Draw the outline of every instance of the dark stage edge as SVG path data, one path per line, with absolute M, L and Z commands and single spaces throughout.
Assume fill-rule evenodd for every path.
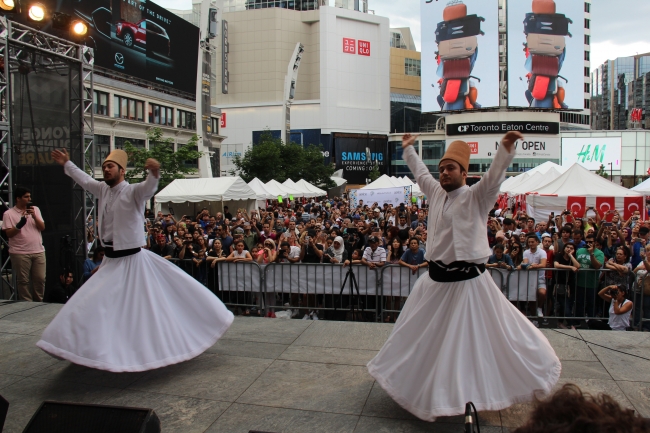
M 251 430 L 298 433 L 339 432 L 361 433 L 394 432 L 462 432 L 463 417 L 440 418 L 434 424 L 419 421 L 392 401 L 367 372 L 365 365 L 379 350 L 393 327 L 389 324 L 271 319 L 238 317 L 222 339 L 205 353 L 191 361 L 148 372 L 116 374 L 81 367 L 50 357 L 35 346 L 43 330 L 60 309 L 61 305 L 30 303 L 0 303 L 0 393 L 11 403 L 4 432 L 21 432 L 43 400 L 50 400 L 153 408 L 159 416 L 164 432 L 247 432 Z M 543 330 L 564 365 L 559 385 L 569 382 L 575 383 L 589 393 L 608 393 L 624 406 L 634 409 L 646 417 L 650 417 L 650 361 L 641 358 L 650 358 L 650 333 L 593 331 Z M 531 408 L 530 404 L 519 404 L 502 411 L 480 413 L 481 430 L 487 433 L 510 431 L 525 419 Z

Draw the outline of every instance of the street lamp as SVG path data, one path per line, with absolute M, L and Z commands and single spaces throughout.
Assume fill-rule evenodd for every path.
M 614 182 L 613 181 L 613 163 L 611 162 L 607 163 L 610 165 L 610 181 Z
M 638 159 L 634 159 L 634 175 L 633 186 L 636 186 L 636 172 Z
M 290 140 L 290 108 L 295 96 L 297 78 L 298 76 L 298 71 L 304 51 L 304 47 L 299 41 L 296 45 L 290 61 L 288 65 L 287 74 L 285 77 L 283 105 L 283 119 L 281 133 L 281 138 L 284 144 L 288 144 Z

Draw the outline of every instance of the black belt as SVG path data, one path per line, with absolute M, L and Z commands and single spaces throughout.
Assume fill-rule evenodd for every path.
M 114 250 L 112 246 L 112 242 L 104 242 L 105 256 L 109 258 L 117 258 L 129 256 L 140 252 L 141 248 L 139 247 L 130 249 L 118 250 Z
M 440 261 L 429 261 L 429 275 L 431 279 L 437 282 L 453 282 L 469 280 L 477 277 L 485 271 L 485 264 L 480 264 L 462 261 L 456 261 L 447 265 Z

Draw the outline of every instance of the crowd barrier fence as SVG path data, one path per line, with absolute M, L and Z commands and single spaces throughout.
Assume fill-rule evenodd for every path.
M 322 318 L 340 320 L 395 321 L 418 279 L 429 270 L 425 267 L 414 272 L 409 268 L 397 265 L 388 265 L 372 269 L 358 263 L 347 267 L 337 264 L 275 263 L 260 265 L 255 262 L 218 262 L 214 268 L 208 262 L 197 266 L 190 260 L 174 260 L 176 264 L 202 283 L 227 305 L 245 310 L 255 309 L 261 314 L 290 309 L 294 316 L 301 317 L 314 311 Z M 550 326 L 561 324 L 568 326 L 580 324 L 582 320 L 608 320 L 610 304 L 598 296 L 599 290 L 609 283 L 622 282 L 628 286 L 628 298 L 634 302 L 631 325 L 636 329 L 650 330 L 650 275 L 644 275 L 637 277 L 632 272 L 623 278 L 616 271 L 580 269 L 577 273 L 555 268 L 510 271 L 500 268 L 487 268 L 495 284 L 515 307 L 532 320 L 553 321 Z M 540 290 L 544 288 L 545 300 L 541 303 Z M 537 317 L 537 307 L 542 309 L 543 317 Z

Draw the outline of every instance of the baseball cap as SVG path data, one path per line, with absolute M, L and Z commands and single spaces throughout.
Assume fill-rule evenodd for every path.
M 240 227 L 239 227 L 234 230 L 235 235 L 236 234 L 243 234 L 244 232 L 244 230 Z
M 368 242 L 371 243 L 377 243 L 379 242 L 379 238 L 376 236 L 371 236 L 368 238 Z
M 541 236 L 541 238 L 550 237 L 552 236 L 548 233 L 543 233 Z
M 293 217 L 290 217 L 289 221 L 291 222 L 295 222 L 296 220 L 296 218 L 292 216 Z
M 380 213 L 381 211 L 381 209 L 380 208 L 376 208 L 375 207 L 374 212 L 376 212 Z

